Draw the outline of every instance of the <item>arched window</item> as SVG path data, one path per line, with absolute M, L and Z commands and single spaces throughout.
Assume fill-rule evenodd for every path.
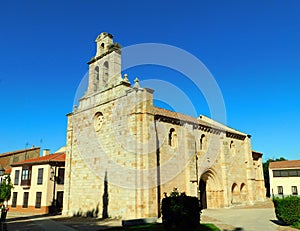
M 97 65 L 94 70 L 94 91 L 97 91 L 99 87 L 99 68 Z
M 177 147 L 177 134 L 174 128 L 171 128 L 169 132 L 169 138 L 168 136 L 169 140 L 169 146 L 173 147 L 173 148 Z
M 108 61 L 105 61 L 103 64 L 103 78 L 104 86 L 107 84 L 108 80 L 108 75 L 109 65 Z
M 233 156 L 237 153 L 236 152 L 235 144 L 232 140 L 230 143 L 230 151 Z
M 200 150 L 205 150 L 206 148 L 206 138 L 204 134 L 202 134 L 200 140 Z
M 247 189 L 245 183 L 242 183 L 241 185 L 240 192 L 242 193 L 246 193 L 247 191 Z
M 101 47 L 104 48 L 104 43 L 101 43 Z
M 238 187 L 236 183 L 233 183 L 232 188 L 232 193 L 235 194 L 233 193 L 238 193 L 239 191 L 238 192 Z
M 102 112 L 97 112 L 94 117 L 94 127 L 96 132 L 98 132 L 101 128 L 104 120 Z

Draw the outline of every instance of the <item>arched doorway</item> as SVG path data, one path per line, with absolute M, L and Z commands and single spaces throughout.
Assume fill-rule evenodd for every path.
M 218 179 L 216 171 L 214 169 L 210 168 L 201 175 L 199 183 L 199 202 L 203 209 L 210 208 L 217 208 L 224 207 L 224 196 L 222 187 L 220 182 Z
M 248 198 L 247 192 L 247 188 L 245 184 L 246 183 L 242 183 L 240 189 L 241 203 L 246 203 Z
M 233 183 L 232 188 L 231 186 L 232 199 L 231 203 L 233 204 L 237 204 L 240 203 L 240 193 L 238 187 L 236 183 Z
M 200 196 L 200 203 L 201 209 L 206 209 L 207 207 L 207 203 L 206 188 L 206 182 L 202 179 L 201 178 L 199 186 Z

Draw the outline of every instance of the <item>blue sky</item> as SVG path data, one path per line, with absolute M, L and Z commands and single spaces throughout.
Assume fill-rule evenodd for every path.
M 0 1 L 0 95 L 1 99 L 0 146 L 0 153 L 20 149 L 34 145 L 54 151 L 65 144 L 66 116 L 72 109 L 74 96 L 78 85 L 88 69 L 87 63 L 95 53 L 94 41 L 99 33 L 106 31 L 114 35 L 115 41 L 119 42 L 123 47 L 140 43 L 164 43 L 183 49 L 195 56 L 205 64 L 219 85 L 225 101 L 228 125 L 252 135 L 253 149 L 264 153 L 264 159 L 283 156 L 289 159 L 299 159 L 300 149 L 299 135 L 300 93 L 300 2 L 296 0 L 265 0 L 223 1 L 219 0 L 205 1 L 124 1 L 119 0 L 111 1 L 88 0 L 60 1 L 22 1 Z M 141 80 L 153 77 L 180 84 L 181 78 L 173 71 L 151 66 L 129 70 L 131 80 L 137 74 Z M 197 113 L 210 115 L 205 102 L 199 95 L 197 107 Z M 190 93 L 189 97 L 198 97 Z

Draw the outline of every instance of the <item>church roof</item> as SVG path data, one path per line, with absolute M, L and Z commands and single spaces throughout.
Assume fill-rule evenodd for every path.
M 163 116 L 176 119 L 183 121 L 191 122 L 197 124 L 200 122 L 199 119 L 195 118 L 191 116 L 175 112 L 166 109 L 155 107 L 154 110 L 154 114 L 157 115 Z M 208 126 L 211 125 L 207 123 L 203 124 Z
M 66 155 L 64 154 L 66 153 L 54 153 L 56 154 L 51 154 L 44 156 L 36 158 L 29 159 L 22 161 L 11 164 L 13 166 L 20 166 L 26 164 L 43 164 L 54 163 L 61 162 L 61 163 L 65 162 Z
M 197 118 L 187 115 L 180 113 L 174 112 L 166 109 L 155 107 L 154 108 L 154 115 L 157 117 L 168 118 L 172 123 L 179 124 L 183 122 L 188 122 L 194 124 L 194 126 L 198 127 L 203 130 L 213 130 L 217 132 L 218 133 L 222 132 L 226 132 L 226 136 L 239 139 L 245 139 L 246 136 L 251 136 L 234 129 L 222 124 L 207 117 L 202 115 L 201 114 L 199 118 Z
M 289 168 L 300 168 L 300 160 L 290 160 L 288 161 L 278 161 L 270 162 L 269 167 L 270 169 L 274 169 Z
M 259 160 L 259 158 L 261 158 L 263 154 L 260 152 L 252 150 L 252 158 L 255 160 Z

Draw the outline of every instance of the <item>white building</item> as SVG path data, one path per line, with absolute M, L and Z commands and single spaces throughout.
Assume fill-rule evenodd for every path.
M 270 162 L 269 169 L 270 185 L 271 195 L 275 196 L 280 197 L 291 195 L 299 195 L 300 183 L 300 160 L 293 160 L 289 161 L 286 161 Z
M 61 210 L 63 202 L 64 182 L 65 153 L 59 153 L 51 154 L 48 152 L 44 152 L 44 156 L 17 162 L 12 164 L 11 178 L 14 188 L 12 189 L 11 198 L 9 202 L 10 212 L 37 214 L 44 214 Z

